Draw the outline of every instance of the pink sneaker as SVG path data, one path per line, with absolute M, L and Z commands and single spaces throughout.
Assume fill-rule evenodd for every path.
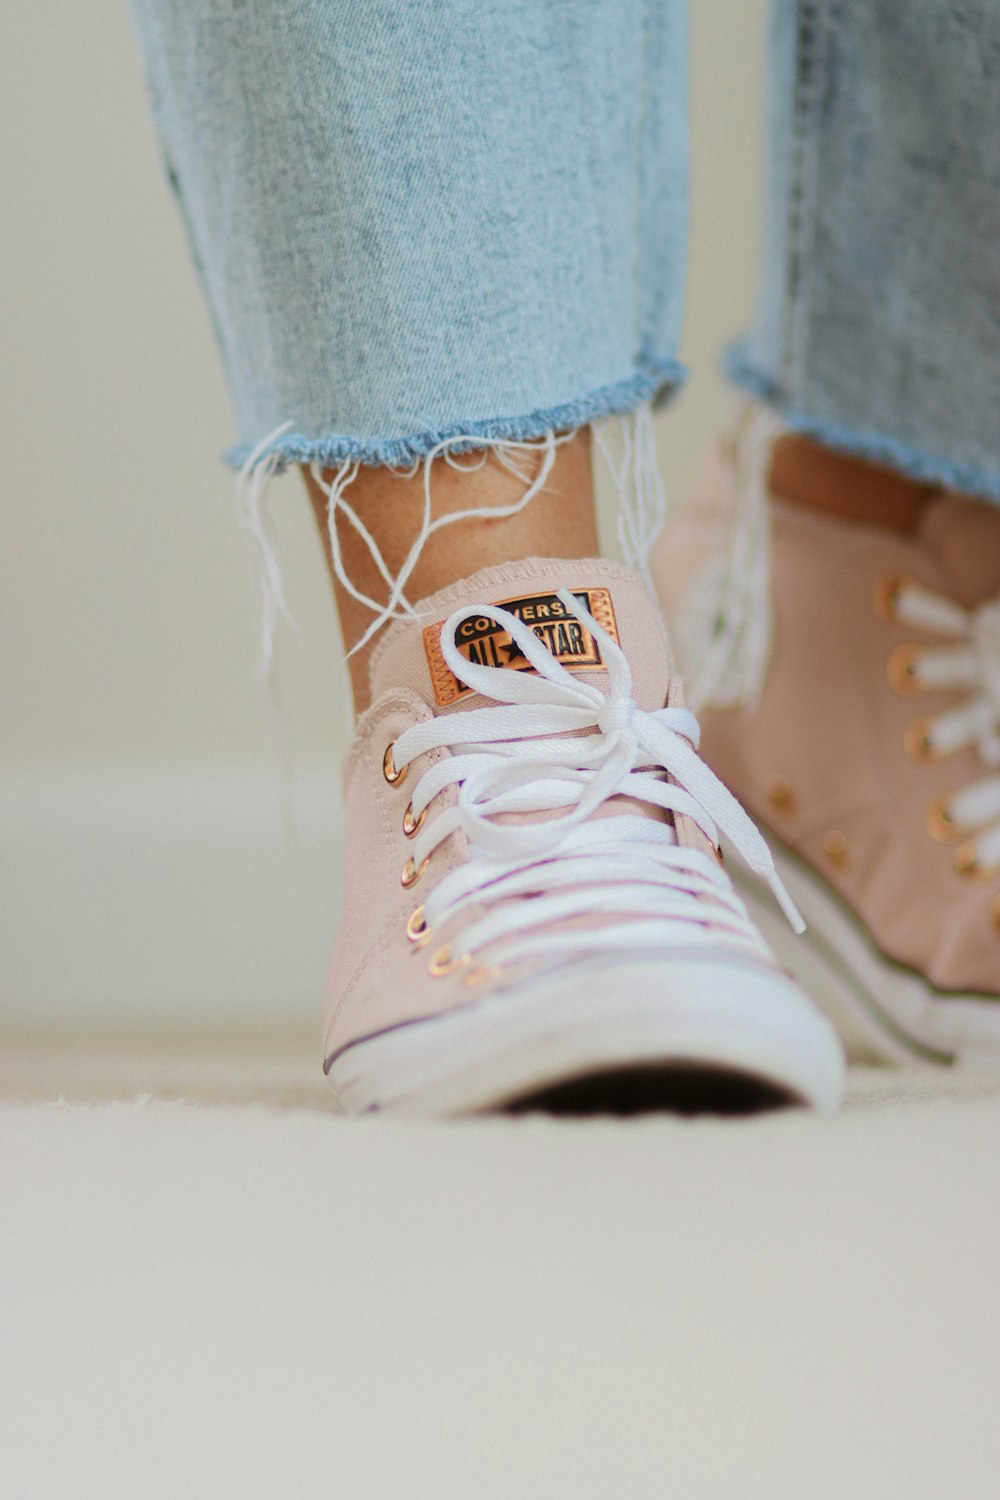
M 325 1068 L 343 1109 L 446 1114 L 530 1105 L 567 1110 L 655 1108 L 745 1110 L 787 1103 L 834 1107 L 842 1090 L 842 1052 L 831 1027 L 774 961 L 720 864 L 718 833 L 784 898 L 766 846 L 744 812 L 696 755 L 697 727 L 672 680 L 661 618 L 639 578 L 611 562 L 533 560 L 481 572 L 420 604 L 421 625 L 401 621 L 389 627 L 372 661 L 373 704 L 360 721 L 346 769 L 348 824 L 344 913 L 330 968 L 325 1027 Z
M 747 901 L 791 969 L 837 1021 L 852 1052 L 889 1059 L 1000 1064 L 1000 710 L 1000 508 L 923 488 L 833 455 L 816 458 L 797 504 L 772 496 L 770 561 L 774 622 L 758 706 L 738 707 L 716 671 L 717 695 L 730 704 L 703 711 L 705 758 L 775 838 L 777 868 L 810 926 L 804 941 L 791 943 L 750 891 Z M 659 588 L 681 645 L 705 610 L 706 589 L 718 595 L 717 563 L 738 506 L 737 457 L 725 449 L 712 457 L 690 508 L 669 527 L 654 564 Z M 794 446 L 788 441 L 777 453 L 772 486 L 798 484 Z M 867 522 L 865 487 L 878 488 L 885 525 Z M 841 485 L 840 515 L 815 508 L 824 490 L 831 501 Z M 697 687 L 693 640 L 683 661 Z

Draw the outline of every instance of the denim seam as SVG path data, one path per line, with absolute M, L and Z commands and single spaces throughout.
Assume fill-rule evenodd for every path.
M 886 433 L 839 424 L 811 415 L 786 401 L 777 383 L 747 359 L 744 344 L 734 344 L 727 352 L 724 370 L 731 381 L 751 396 L 772 408 L 789 429 L 809 436 L 835 450 L 891 467 L 919 482 L 931 484 L 962 494 L 1000 503 L 1000 473 L 918 449 Z
M 647 125 L 650 105 L 650 84 L 649 73 L 651 49 L 651 25 L 650 0 L 645 1 L 642 20 L 643 54 L 640 72 L 640 98 L 637 124 L 635 186 L 636 191 L 633 242 L 632 271 L 632 298 L 634 326 L 641 327 L 645 311 L 642 302 L 641 262 L 643 241 L 642 230 L 646 209 L 645 173 Z
M 803 289 L 810 257 L 810 241 L 814 232 L 818 149 L 817 113 L 822 94 L 820 84 L 821 58 L 822 0 L 797 0 L 795 71 L 792 112 L 792 142 L 788 173 L 785 316 L 780 339 L 779 365 L 784 383 L 792 389 L 798 385 L 806 365 L 807 320 Z
M 662 359 L 643 349 L 636 360 L 634 374 L 613 384 L 597 388 L 576 400 L 513 417 L 498 417 L 427 430 L 407 436 L 368 440 L 347 434 L 336 434 L 314 439 L 293 431 L 277 433 L 271 442 L 260 445 L 245 443 L 229 449 L 222 457 L 232 468 L 240 470 L 257 447 L 255 464 L 271 461 L 277 473 L 291 464 L 318 463 L 327 468 L 353 460 L 369 466 L 406 466 L 424 457 L 444 441 L 466 440 L 469 449 L 499 442 L 525 441 L 543 437 L 550 432 L 574 430 L 605 418 L 625 414 L 650 401 L 660 405 L 673 396 L 686 379 L 686 368 L 675 358 Z

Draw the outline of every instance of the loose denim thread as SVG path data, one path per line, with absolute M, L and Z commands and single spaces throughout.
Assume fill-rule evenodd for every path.
M 264 504 L 269 483 L 281 466 L 280 456 L 273 446 L 277 438 L 292 425 L 289 421 L 261 440 L 246 458 L 237 478 L 237 499 L 240 518 L 251 539 L 260 604 L 262 636 L 259 669 L 261 678 L 266 682 L 270 679 L 273 667 L 275 636 L 279 614 L 294 628 L 298 629 L 285 601 L 280 563 Z
M 672 398 L 688 378 L 686 367 L 674 358 L 661 358 L 643 348 L 636 360 L 634 373 L 624 379 L 596 389 L 579 399 L 509 418 L 494 418 L 445 429 L 429 429 L 405 437 L 365 440 L 352 435 L 332 434 L 319 440 L 291 430 L 292 422 L 285 423 L 254 446 L 240 444 L 223 453 L 224 461 L 242 473 L 251 460 L 256 462 L 273 448 L 277 456 L 276 474 L 291 465 L 317 464 L 326 469 L 338 467 L 349 459 L 365 465 L 407 470 L 447 440 L 458 451 L 469 451 L 498 444 L 540 440 L 549 432 L 575 430 L 610 418 L 626 416 L 645 403 L 658 408 Z
M 539 442 L 492 444 L 470 464 L 461 464 L 454 450 L 466 441 L 463 437 L 442 440 L 423 460 L 423 511 L 420 530 L 397 575 L 393 577 L 371 532 L 343 496 L 345 491 L 356 478 L 360 467 L 356 460 L 347 460 L 338 468 L 329 484 L 324 482 L 321 464 L 310 464 L 310 473 L 327 496 L 327 519 L 334 573 L 349 595 L 372 610 L 375 617 L 348 655 L 362 649 L 384 625 L 395 619 L 418 619 L 418 614 L 404 592 L 430 536 L 450 525 L 472 519 L 498 520 L 518 514 L 542 491 L 554 465 L 557 450 L 574 435 L 549 433 Z M 527 485 L 519 500 L 505 506 L 476 507 L 433 518 L 431 487 L 432 465 L 439 456 L 453 468 L 479 469 L 487 461 L 489 451 L 495 454 L 501 465 Z M 364 542 L 379 573 L 389 589 L 389 597 L 384 605 L 362 593 L 353 583 L 344 565 L 336 521 L 340 512 Z M 520 453 L 542 454 L 542 462 L 533 480 L 515 462 Z
M 696 713 L 707 704 L 716 707 L 757 706 L 769 669 L 774 633 L 771 581 L 771 550 L 769 478 L 772 447 L 783 426 L 777 416 L 766 407 L 754 407 L 745 414 L 735 442 L 736 496 L 723 555 L 712 559 L 690 593 L 692 602 L 681 625 L 689 671 L 691 706 Z
M 625 563 L 639 573 L 652 591 L 653 585 L 649 570 L 649 557 L 667 517 L 667 498 L 659 467 L 651 405 L 645 402 L 630 417 L 605 421 L 593 426 L 594 440 L 612 482 L 617 501 L 616 524 L 620 550 Z M 619 451 L 616 455 L 610 436 L 615 427 L 620 435 Z
M 395 466 L 399 475 L 414 478 L 422 464 L 424 502 L 421 529 L 396 577 L 392 575 L 373 536 L 344 495 L 361 471 L 358 458 L 343 460 L 329 481 L 324 479 L 322 462 L 314 460 L 308 468 L 327 498 L 327 521 L 334 574 L 349 595 L 373 611 L 374 618 L 348 656 L 368 643 L 391 620 L 420 618 L 405 591 L 428 538 L 444 527 L 465 520 L 494 520 L 518 514 L 545 488 L 559 448 L 575 433 L 550 431 L 537 440 L 484 442 L 471 464 L 459 458 L 469 450 L 467 431 L 439 441 L 422 459 L 413 459 L 406 468 Z M 633 413 L 613 420 L 620 426 L 621 440 L 617 454 L 609 434 L 610 420 L 595 426 L 595 442 L 609 470 L 618 504 L 618 534 L 624 561 L 649 580 L 648 554 L 666 519 L 666 495 L 658 467 L 651 407 L 647 402 Z M 279 558 L 265 511 L 269 482 L 282 468 L 288 422 L 263 439 L 248 456 L 237 479 L 238 511 L 252 544 L 261 616 L 260 672 L 274 720 L 273 676 L 276 632 L 280 616 L 295 624 L 285 599 Z M 476 507 L 434 518 L 431 480 L 434 460 L 439 457 L 455 468 L 476 469 L 492 455 L 526 486 L 520 498 L 506 506 Z M 349 576 L 343 560 L 336 520 L 339 513 L 363 540 L 389 595 L 384 604 L 363 593 Z M 541 454 L 541 462 L 533 478 L 527 470 L 525 459 Z
M 279 458 L 270 446 L 277 435 L 292 424 L 286 424 L 275 433 L 270 434 L 249 454 L 237 479 L 238 513 L 252 543 L 251 557 L 260 600 L 261 640 L 258 669 L 264 691 L 268 738 L 281 774 L 281 796 L 280 815 L 286 838 L 290 843 L 294 836 L 291 765 L 286 719 L 279 699 L 274 670 L 276 629 L 280 615 L 295 629 L 299 629 L 285 601 L 280 564 L 265 505 L 268 486 L 279 466 Z

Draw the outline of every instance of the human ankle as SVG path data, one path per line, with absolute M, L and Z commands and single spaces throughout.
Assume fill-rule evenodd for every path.
M 927 485 L 889 468 L 825 446 L 804 435 L 790 432 L 776 439 L 772 452 L 769 485 L 771 493 L 785 503 L 906 535 L 915 533 L 929 502 L 941 492 L 937 486 Z
M 513 445 L 505 449 L 440 456 L 405 473 L 385 468 L 359 467 L 344 498 L 376 543 L 390 577 L 397 578 L 423 528 L 428 483 L 434 517 L 455 516 L 455 522 L 427 535 L 406 582 L 405 595 L 412 603 L 487 566 L 537 555 L 573 558 L 593 555 L 598 547 L 594 505 L 589 428 L 546 443 Z M 368 665 L 374 640 L 358 647 L 376 616 L 370 606 L 353 597 L 343 580 L 380 605 L 389 601 L 389 588 L 365 540 L 339 507 L 333 520 L 341 567 L 334 566 L 329 523 L 331 475 L 304 470 L 304 477 L 324 544 L 346 648 L 356 709 L 362 712 L 369 702 Z M 460 517 L 464 511 L 502 511 L 517 504 L 548 466 L 540 491 L 525 507 L 509 515 Z

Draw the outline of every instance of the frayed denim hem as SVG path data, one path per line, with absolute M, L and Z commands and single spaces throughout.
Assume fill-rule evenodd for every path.
M 274 459 L 273 472 L 279 472 L 291 464 L 317 464 L 329 469 L 350 460 L 373 466 L 406 467 L 423 458 L 446 440 L 456 444 L 453 451 L 462 451 L 465 445 L 458 446 L 458 439 L 467 439 L 469 449 L 501 442 L 530 441 L 550 433 L 575 430 L 593 422 L 631 412 L 644 403 L 665 404 L 685 382 L 687 371 L 677 359 L 657 359 L 643 355 L 638 359 L 635 373 L 629 378 L 594 391 L 580 399 L 518 417 L 489 419 L 382 441 L 366 441 L 340 434 L 316 440 L 291 431 L 276 433 L 274 440 L 255 449 L 248 443 L 229 449 L 222 457 L 233 469 L 240 470 L 253 453 L 256 462 Z
M 750 362 L 741 343 L 727 349 L 723 368 L 728 379 L 746 393 L 774 410 L 789 429 L 806 435 L 832 449 L 893 468 L 920 482 L 937 485 L 960 494 L 1000 503 L 1000 474 L 918 450 L 884 433 L 844 426 L 811 416 L 787 403 L 777 383 Z

